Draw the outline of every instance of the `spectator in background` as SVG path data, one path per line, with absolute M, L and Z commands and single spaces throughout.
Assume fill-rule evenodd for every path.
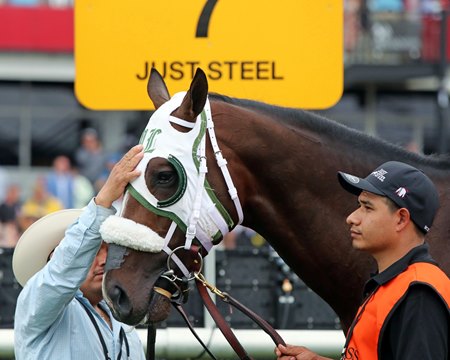
M 58 198 L 65 208 L 74 208 L 74 175 L 72 172 L 70 159 L 66 156 L 62 155 L 56 157 L 53 162 L 52 171 L 48 174 L 46 183 L 48 192 L 52 195 Z
M 345 32 L 344 41 L 344 47 L 345 51 L 352 51 L 356 47 L 359 37 L 361 29 L 360 18 L 361 18 L 360 11 L 361 4 L 361 0 L 344 0 L 344 34 Z
M 47 191 L 46 179 L 43 177 L 38 177 L 34 185 L 32 194 L 24 203 L 21 208 L 19 216 L 19 223 L 20 231 L 24 231 L 34 222 L 44 216 L 64 208 L 61 202 Z
M 97 189 L 101 189 L 106 182 L 110 173 L 110 172 L 114 166 L 121 158 L 124 154 L 123 154 L 119 151 L 120 152 L 113 153 L 107 156 L 106 168 L 105 169 L 103 173 L 96 182 L 95 184 L 95 188 Z M 122 206 L 123 196 L 123 195 L 116 199 L 113 203 L 113 207 L 118 211 L 120 211 Z
M 81 145 L 77 150 L 75 154 L 75 161 L 81 175 L 85 176 L 91 183 L 98 192 L 99 188 L 96 188 L 96 182 L 101 179 L 107 166 L 107 155 L 104 151 L 96 129 L 88 128 L 83 131 L 81 138 Z
M 53 163 L 53 169 L 47 177 L 47 189 L 50 194 L 58 198 L 65 208 L 81 208 L 87 205 L 90 200 L 94 195 L 94 188 L 88 179 L 79 173 L 72 165 L 70 159 L 66 156 L 62 155 L 57 157 L 56 157 Z
M 0 206 L 0 247 L 15 247 L 19 237 L 18 224 L 18 215 L 20 211 L 21 203 L 20 195 L 21 191 L 20 186 L 16 184 L 12 184 L 7 188 L 5 200 Z
M 111 171 L 115 165 L 124 155 L 130 148 L 137 144 L 139 140 L 134 135 L 130 134 L 126 134 L 123 141 L 122 145 L 120 146 L 118 150 L 106 155 L 106 167 L 103 173 L 100 177 L 96 182 L 95 187 L 97 189 L 101 189 L 104 184 L 108 178 Z M 122 206 L 123 195 L 114 201 L 113 206 L 119 212 Z
M 73 200 L 75 208 L 82 208 L 86 206 L 95 194 L 94 192 L 94 188 L 89 180 L 84 176 L 80 174 L 76 168 L 72 168 L 74 176 L 74 198 Z

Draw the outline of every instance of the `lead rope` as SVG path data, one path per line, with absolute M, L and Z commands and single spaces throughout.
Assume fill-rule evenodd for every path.
M 247 353 L 240 343 L 223 317 L 212 300 L 207 291 L 205 286 L 200 281 L 196 281 L 197 288 L 208 311 L 222 333 L 230 345 L 241 360 L 253 360 Z
M 229 325 L 223 317 L 216 305 L 210 297 L 207 289 L 219 296 L 220 299 L 235 307 L 237 309 L 252 320 L 271 337 L 277 347 L 279 344 L 286 345 L 284 341 L 272 326 L 258 315 L 225 292 L 222 292 L 214 286 L 208 283 L 204 277 L 200 272 L 200 264 L 196 262 L 197 269 L 194 269 L 195 282 L 200 295 L 204 304 L 220 330 L 230 345 L 241 360 L 252 360 L 232 331 Z M 197 255 L 201 248 L 194 246 L 190 250 Z M 190 323 L 185 316 L 185 320 L 190 328 Z
M 208 304 L 211 306 L 211 311 L 219 313 L 220 319 L 219 319 L 217 314 L 215 320 L 219 327 L 219 322 L 225 322 L 221 314 L 218 312 L 217 307 L 211 300 L 206 288 L 215 294 L 218 295 L 221 300 L 236 308 L 253 321 L 265 332 L 269 335 L 277 347 L 279 344 L 286 345 L 283 339 L 271 325 L 265 320 L 227 293 L 221 291 L 207 282 L 201 273 L 195 273 L 197 287 L 203 300 L 209 311 Z M 211 315 L 213 315 L 210 310 Z
M 180 304 L 172 302 L 173 305 L 180 314 L 186 323 L 191 332 L 204 349 L 209 355 L 213 360 L 217 360 L 216 358 L 204 343 L 196 332 L 189 319 L 186 313 Z

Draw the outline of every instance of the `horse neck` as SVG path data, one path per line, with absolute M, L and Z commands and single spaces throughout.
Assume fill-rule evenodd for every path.
M 232 174 L 235 179 L 247 179 L 243 189 L 243 203 L 245 215 L 244 225 L 253 229 L 263 236 L 304 282 L 331 305 L 343 322 L 344 328 L 350 322 L 359 303 L 360 296 L 354 297 L 355 292 L 359 294 L 370 270 L 367 265 L 370 260 L 352 251 L 345 219 L 356 199 L 351 199 L 338 185 L 336 174 L 346 163 L 351 161 L 350 155 L 344 157 L 337 152 L 331 140 L 318 133 L 298 127 L 284 125 L 256 112 L 245 111 L 241 116 L 228 118 L 226 126 L 228 130 L 218 128 L 218 132 L 228 134 L 220 140 L 226 143 L 231 152 L 229 156 L 240 161 L 239 173 Z
M 242 195 L 245 217 L 244 224 L 262 235 L 306 284 L 330 304 L 343 322 L 344 328 L 349 325 L 360 302 L 363 284 L 375 268 L 375 263 L 370 256 L 352 249 L 346 218 L 356 207 L 356 197 L 344 191 L 337 182 L 337 171 L 343 171 L 364 177 L 376 167 L 389 160 L 403 161 L 422 169 L 433 179 L 440 189 L 441 197 L 447 200 L 450 196 L 449 175 L 450 163 L 410 153 L 398 147 L 312 115 L 300 112 L 296 124 L 287 122 L 257 110 L 233 109 L 233 116 L 227 116 L 231 110 L 222 108 L 221 115 L 227 119 L 218 123 L 218 133 L 225 134 L 221 140 L 227 144 L 228 156 L 240 164 L 231 168 L 233 178 L 244 179 L 240 191 Z M 443 213 L 448 212 L 448 204 L 443 204 L 445 208 L 440 210 L 441 215 L 436 219 L 439 225 L 450 230 L 445 221 Z M 431 234 L 430 240 L 435 241 L 436 235 Z M 450 261 L 437 258 L 440 263 Z M 438 257 L 449 252 L 443 250 Z M 317 120 L 318 126 L 310 124 Z M 302 116 L 307 118 L 303 125 Z

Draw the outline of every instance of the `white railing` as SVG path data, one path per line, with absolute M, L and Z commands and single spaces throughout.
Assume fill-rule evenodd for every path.
M 156 343 L 156 357 L 170 360 L 185 360 L 189 358 L 204 359 L 209 359 L 207 354 L 197 357 L 204 352 L 201 346 L 187 328 L 167 328 L 157 330 Z M 345 340 L 343 332 L 339 330 L 279 330 L 279 334 L 287 343 L 305 346 L 325 357 L 337 358 L 341 351 Z M 270 337 L 261 330 L 249 330 L 237 329 L 234 333 L 248 353 L 257 360 L 274 359 L 274 345 Z M 200 328 L 195 330 L 216 357 L 225 360 L 237 359 L 234 352 L 218 328 Z M 12 359 L 14 355 L 14 334 L 12 329 L 0 329 L 0 359 Z M 147 330 L 138 328 L 138 332 L 145 349 L 147 336 Z

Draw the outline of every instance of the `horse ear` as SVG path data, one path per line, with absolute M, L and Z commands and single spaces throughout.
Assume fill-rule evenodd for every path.
M 190 87 L 183 100 L 179 108 L 174 111 L 172 115 L 188 121 L 195 121 L 198 115 L 202 112 L 205 105 L 208 93 L 208 84 L 206 76 L 204 72 L 198 67 L 192 81 Z
M 156 109 L 160 108 L 159 107 L 170 99 L 170 95 L 165 83 L 162 77 L 156 69 L 152 67 L 151 72 L 147 86 L 147 90 L 149 97 L 152 101 Z

